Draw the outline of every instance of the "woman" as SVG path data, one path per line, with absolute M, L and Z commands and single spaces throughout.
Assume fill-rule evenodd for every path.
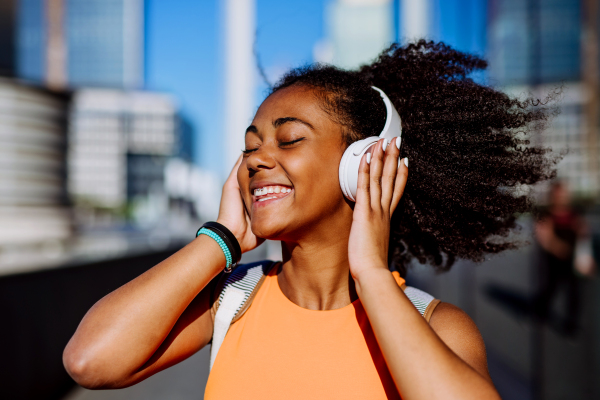
M 539 219 L 535 222 L 535 234 L 539 247 L 539 287 L 535 302 L 536 311 L 539 317 L 548 322 L 560 332 L 566 335 L 573 335 L 577 334 L 580 305 L 580 288 L 574 265 L 577 241 L 587 236 L 588 227 L 576 208 L 572 205 L 569 190 L 565 183 L 556 180 L 550 187 L 548 208 L 540 211 Z M 559 289 L 564 289 L 566 294 L 566 308 L 563 316 L 557 318 L 551 311 L 553 303 Z M 587 262 L 587 270 L 593 272 L 593 259 L 589 256 Z
M 246 133 L 244 153 L 224 186 L 218 222 L 232 231 L 244 253 L 267 239 L 282 241 L 283 262 L 271 270 L 247 312 L 233 323 L 216 360 L 207 385 L 205 398 L 314 398 L 499 399 L 488 373 L 484 344 L 475 324 L 463 311 L 445 302 L 437 305 L 428 323 L 409 301 L 388 268 L 388 261 L 403 274 L 411 257 L 447 270 L 456 256 L 480 261 L 484 255 L 515 247 L 506 237 L 515 225 L 515 214 L 529 209 L 529 199 L 514 192 L 515 185 L 535 183 L 552 175 L 544 150 L 528 146 L 523 134 L 545 118 L 545 111 L 473 82 L 466 75 L 487 65 L 484 61 L 438 44 L 423 41 L 403 47 L 392 45 L 377 61 L 354 72 L 319 65 L 289 72 L 261 105 Z M 210 311 L 220 272 L 229 265 L 223 250 L 214 238 L 202 234 L 176 254 L 99 301 L 84 318 L 64 352 L 64 364 L 75 381 L 88 388 L 116 388 L 130 386 L 192 355 L 211 341 L 214 321 Z M 402 140 L 380 141 L 361 159 L 356 203 L 346 200 L 340 189 L 337 168 L 348 144 L 381 133 L 387 112 L 381 98 L 372 85 L 386 92 L 402 118 Z M 265 187 L 277 194 L 262 202 Z

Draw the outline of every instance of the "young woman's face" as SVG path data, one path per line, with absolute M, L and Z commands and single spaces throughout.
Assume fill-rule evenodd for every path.
M 340 125 L 333 122 L 321 108 L 313 91 L 307 87 L 293 86 L 278 91 L 270 96 L 262 103 L 245 135 L 245 145 L 246 153 L 238 171 L 238 180 L 246 207 L 250 215 L 253 231 L 258 237 L 281 240 L 293 240 L 322 224 L 327 224 L 332 230 L 340 227 L 339 221 L 351 220 L 352 212 L 341 191 L 338 178 L 338 167 L 345 148 Z

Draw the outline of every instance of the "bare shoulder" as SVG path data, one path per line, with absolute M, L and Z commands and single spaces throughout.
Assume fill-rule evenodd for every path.
M 434 331 L 440 335 L 440 333 L 447 335 L 467 336 L 471 339 L 479 341 L 482 340 L 478 328 L 468 314 L 458 307 L 450 303 L 440 302 L 433 311 L 430 321 L 430 325 Z
M 473 320 L 461 309 L 449 303 L 442 302 L 438 304 L 432 314 L 430 321 L 430 326 L 448 347 L 464 361 L 483 376 L 487 379 L 491 381 L 487 367 L 487 359 L 484 341 L 479 330 Z

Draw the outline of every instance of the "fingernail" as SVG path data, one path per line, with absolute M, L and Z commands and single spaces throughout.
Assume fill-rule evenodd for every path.
M 407 168 L 408 168 L 409 163 L 408 162 L 408 158 L 404 158 L 404 163 Z
M 367 153 L 367 163 L 370 164 L 371 158 L 371 153 Z
M 389 143 L 387 138 L 385 138 L 383 142 L 383 146 L 382 147 L 384 152 L 385 152 L 388 145 L 388 143 Z
M 395 143 L 397 148 L 400 149 L 401 139 L 401 137 L 397 137 Z

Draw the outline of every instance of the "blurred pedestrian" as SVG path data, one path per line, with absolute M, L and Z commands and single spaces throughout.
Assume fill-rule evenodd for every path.
M 588 230 L 580 212 L 572 205 L 571 198 L 567 185 L 563 182 L 557 181 L 550 186 L 548 206 L 543 209 L 535 223 L 535 236 L 539 245 L 540 253 L 538 291 L 535 301 L 535 310 L 538 316 L 552 325 L 564 334 L 574 334 L 577 330 L 580 305 L 580 287 L 576 271 L 586 275 L 592 275 L 594 268 L 594 263 L 591 253 L 591 248 L 583 251 L 576 252 L 579 243 L 580 248 L 588 243 Z M 555 316 L 552 310 L 553 302 L 562 288 L 566 294 L 566 307 L 562 317 Z
M 485 61 L 434 42 L 420 41 L 403 47 L 393 45 L 371 64 L 353 72 L 319 64 L 291 71 L 282 78 L 259 108 L 245 135 L 245 149 L 224 186 L 218 221 L 204 224 L 195 240 L 168 259 L 102 299 L 87 313 L 64 352 L 65 367 L 78 383 L 89 388 L 116 388 L 132 385 L 180 361 L 212 342 L 211 370 L 204 399 L 500 399 L 489 376 L 484 342 L 475 324 L 462 310 L 405 284 L 403 277 L 412 259 L 447 271 L 457 257 L 475 260 L 516 246 L 509 235 L 518 213 L 527 212 L 530 202 L 515 189 L 522 183 L 534 183 L 552 176 L 551 165 L 542 149 L 520 151 L 530 126 L 546 119 L 545 109 L 532 99 L 521 101 L 469 79 L 471 72 L 487 67 Z M 244 252 L 251 250 L 267 239 L 281 241 L 283 262 L 266 261 L 232 268 Z

